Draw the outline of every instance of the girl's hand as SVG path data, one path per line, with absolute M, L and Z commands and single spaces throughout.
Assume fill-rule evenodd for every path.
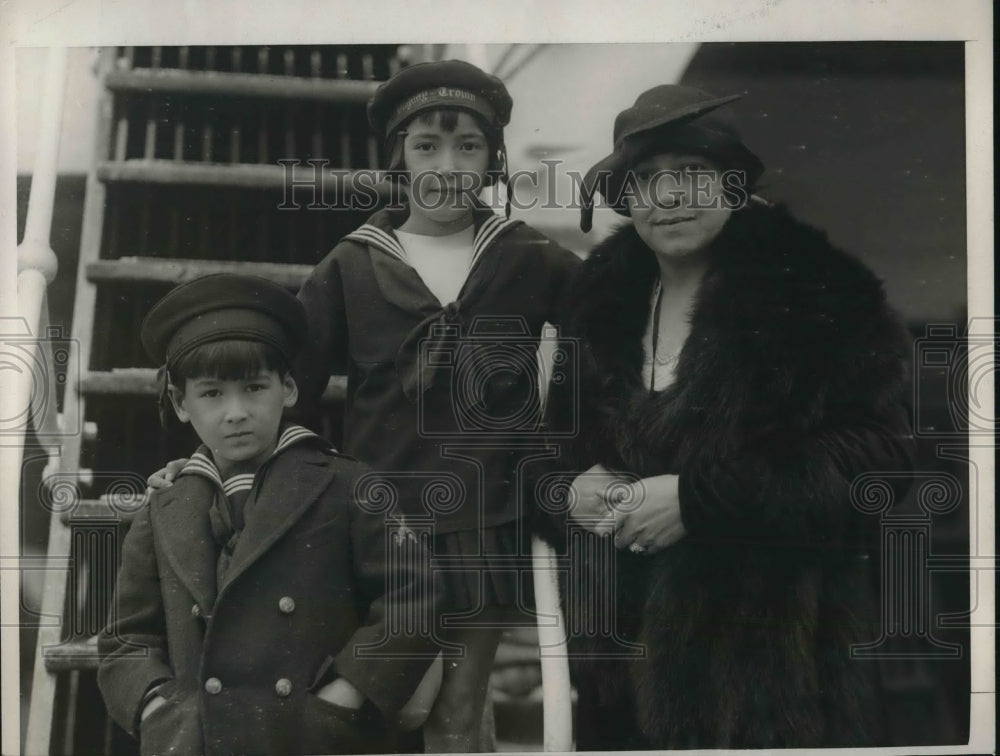
M 571 485 L 571 506 L 568 514 L 580 525 L 586 529 L 596 533 L 611 533 L 614 528 L 613 500 L 618 498 L 614 491 L 623 484 L 623 478 L 609 471 L 598 463 L 575 478 Z
M 632 494 L 623 500 L 629 503 L 623 509 L 616 512 L 615 535 L 615 545 L 619 548 L 627 548 L 636 553 L 655 553 L 679 541 L 686 533 L 681 517 L 678 490 L 678 475 L 662 475 L 643 479 L 629 486 Z
M 146 719 L 151 713 L 162 706 L 166 703 L 166 699 L 161 696 L 157 695 L 150 699 L 143 709 L 140 716 L 140 723 Z
M 147 494 L 155 490 L 170 487 L 177 475 L 190 460 L 187 458 L 181 458 L 168 463 L 165 468 L 159 470 L 150 475 L 147 481 Z
M 343 678 L 338 678 L 325 685 L 316 692 L 317 697 L 335 705 L 350 709 L 359 709 L 365 701 L 365 696 L 351 683 Z

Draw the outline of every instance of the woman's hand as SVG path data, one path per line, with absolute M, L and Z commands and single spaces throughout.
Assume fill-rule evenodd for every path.
M 619 548 L 627 548 L 636 553 L 655 553 L 679 541 L 686 533 L 681 517 L 678 490 L 678 475 L 662 475 L 643 479 L 628 486 L 629 492 L 621 501 L 622 509 L 616 511 L 615 521 L 615 545 Z
M 365 696 L 351 683 L 345 679 L 339 677 L 321 688 L 315 693 L 319 698 L 338 706 L 351 709 L 359 709 L 365 701 Z
M 612 533 L 614 526 L 613 499 L 617 499 L 622 492 L 617 489 L 627 485 L 627 479 L 609 471 L 599 463 L 575 478 L 571 485 L 571 505 L 569 515 L 580 525 L 586 529 L 596 533 Z
M 160 489 L 170 487 L 177 475 L 190 460 L 186 458 L 181 458 L 170 462 L 163 468 L 150 475 L 147 481 L 147 495 L 151 492 Z
M 166 699 L 161 696 L 157 695 L 150 699 L 143 709 L 140 716 L 140 723 L 146 719 L 151 713 L 162 706 L 166 703 Z

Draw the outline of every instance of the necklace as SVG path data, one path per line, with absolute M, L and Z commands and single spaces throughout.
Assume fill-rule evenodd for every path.
M 653 313 L 652 346 L 652 355 L 650 375 L 650 392 L 655 391 L 656 379 L 656 365 L 667 366 L 678 361 L 681 350 L 677 350 L 661 355 L 659 351 L 659 337 L 660 315 L 662 299 L 662 285 L 658 279 L 655 285 L 655 303 Z

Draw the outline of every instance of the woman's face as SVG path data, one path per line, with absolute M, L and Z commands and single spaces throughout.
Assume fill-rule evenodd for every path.
M 723 177 L 718 165 L 709 159 L 698 155 L 677 153 L 661 153 L 642 160 L 631 169 L 632 176 L 625 188 L 630 215 L 640 237 L 658 255 L 679 260 L 696 254 L 705 249 L 723 228 L 731 212 L 724 195 Z

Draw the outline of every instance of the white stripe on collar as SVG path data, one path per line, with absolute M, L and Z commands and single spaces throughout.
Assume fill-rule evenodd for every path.
M 470 264 L 470 269 L 473 267 L 481 255 L 485 251 L 501 232 L 510 227 L 520 222 L 499 217 L 501 216 L 491 215 L 480 227 L 474 240 L 474 248 L 472 260 Z
M 287 426 L 282 433 L 279 439 L 272 457 L 292 445 L 308 438 L 318 438 L 317 434 L 301 426 L 292 424 Z
M 196 474 L 208 478 L 221 487 L 223 486 L 220 474 L 213 460 L 207 455 L 198 450 L 192 456 L 188 462 L 177 475 Z
M 226 480 L 223 485 L 223 490 L 226 495 L 230 496 L 237 492 L 252 490 L 255 474 L 245 473 L 244 474 L 234 475 Z
M 196 451 L 185 466 L 181 470 L 177 475 L 193 474 L 200 475 L 209 479 L 223 489 L 224 493 L 228 496 L 234 493 L 252 488 L 256 473 L 243 473 L 235 475 L 223 482 L 217 467 L 210 456 L 200 451 Z M 264 464 L 292 445 L 311 438 L 318 438 L 317 434 L 299 425 L 292 424 L 285 427 L 280 436 L 274 450 Z
M 405 250 L 395 237 L 371 224 L 366 223 L 344 238 L 357 240 L 374 246 L 390 254 L 404 262 L 408 262 Z
M 351 239 L 372 245 L 392 255 L 403 262 L 409 264 L 404 248 L 395 236 L 373 225 L 366 223 L 346 236 L 345 239 Z M 473 255 L 470 265 L 470 270 L 481 255 L 490 245 L 501 232 L 512 226 L 517 225 L 520 221 L 506 219 L 496 215 L 492 215 L 482 223 L 477 231 L 473 241 Z

